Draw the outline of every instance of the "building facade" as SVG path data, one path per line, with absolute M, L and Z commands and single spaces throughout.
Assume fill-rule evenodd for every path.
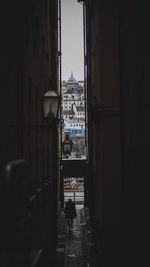
M 66 134 L 69 134 L 72 139 L 73 139 L 74 145 L 73 151 L 80 150 L 81 142 L 82 144 L 84 139 L 85 141 L 85 102 L 84 85 L 83 81 L 81 81 L 77 82 L 73 75 L 73 73 L 71 73 L 71 75 L 67 82 L 63 81 L 62 100 L 62 110 L 61 114 L 64 121 L 62 131 L 63 140 L 64 139 Z M 83 154 L 85 154 L 85 149 L 81 149 Z
M 0 86 L 0 110 L 1 132 L 0 137 L 0 167 L 1 177 L 0 188 L 2 219 L 0 223 L 0 255 L 3 253 L 15 255 L 21 250 L 19 266 L 27 266 L 26 262 L 31 265 L 39 256 L 44 251 L 48 251 L 52 260 L 55 250 L 57 211 L 59 204 L 59 193 L 58 188 L 59 182 L 57 160 L 56 156 L 57 150 L 57 131 L 54 129 L 50 129 L 46 121 L 43 116 L 42 101 L 44 94 L 48 89 L 48 82 L 52 76 L 54 80 L 56 89 L 58 86 L 58 64 L 59 58 L 57 46 L 58 38 L 58 5 L 57 1 L 20 1 L 16 0 L 12 1 L 3 2 L 0 12 L 0 22 L 1 34 L 0 55 L 1 59 L 0 64 L 1 73 Z M 15 257 L 11 257 L 11 264 L 16 266 Z M 28 251 L 28 257 L 26 257 L 26 251 Z M 22 257 L 26 259 L 21 261 Z

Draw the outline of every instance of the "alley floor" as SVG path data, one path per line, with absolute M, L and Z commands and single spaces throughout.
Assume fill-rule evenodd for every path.
M 56 258 L 53 267 L 98 267 L 98 265 L 96 261 L 96 256 L 95 258 L 93 254 L 92 256 L 92 251 L 90 247 L 91 245 L 89 239 L 88 241 L 88 236 L 85 217 L 84 214 L 84 209 L 82 205 L 76 205 L 77 215 L 78 216 L 74 219 L 74 223 L 73 228 L 70 232 L 67 228 L 67 225 L 65 215 L 63 211 L 63 209 L 60 213 L 58 224 L 57 239 L 56 254 Z

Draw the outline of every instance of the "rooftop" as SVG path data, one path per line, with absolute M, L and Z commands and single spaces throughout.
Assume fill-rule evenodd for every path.
M 86 123 L 82 120 L 78 119 L 65 119 L 66 122 L 71 124 L 72 122 L 72 124 L 75 123 L 81 124 L 85 124 Z
M 62 115 L 74 115 L 76 113 L 72 110 L 62 110 Z
M 76 110 L 79 111 L 84 112 L 85 111 L 85 107 L 82 105 L 78 106 L 76 106 Z

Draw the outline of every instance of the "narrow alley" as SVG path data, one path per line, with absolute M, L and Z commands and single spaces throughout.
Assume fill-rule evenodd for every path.
M 66 219 L 63 210 L 60 213 L 58 224 L 57 246 L 56 247 L 56 258 L 53 267 L 98 267 L 98 262 L 97 264 L 96 259 L 94 256 L 94 252 L 92 252 L 92 247 L 90 243 L 89 235 L 89 231 L 87 225 L 86 219 L 85 212 L 83 205 L 76 205 L 77 215 L 78 216 L 74 219 L 74 223 L 73 230 L 69 231 L 67 228 Z
M 148 1 L 124 0 L 72 0 L 79 4 L 83 12 L 84 77 L 84 102 L 87 118 L 84 123 L 86 131 L 80 131 L 83 123 L 66 124 L 71 133 L 75 125 L 78 142 L 74 143 L 77 149 L 81 145 L 84 152 L 84 158 L 74 157 L 71 153 L 72 144 L 63 152 L 63 140 L 61 133 L 63 124 L 62 113 L 62 96 L 64 83 L 62 79 L 62 41 L 64 37 L 63 32 L 61 0 L 8 0 L 1 3 L 0 14 L 1 39 L 0 46 L 0 141 L 0 209 L 1 213 L 0 228 L 0 267 L 108 267 L 112 266 L 119 267 L 150 266 L 149 246 L 150 234 L 150 218 L 149 214 L 150 200 L 150 169 L 149 165 L 150 135 L 150 84 L 148 67 L 149 59 L 149 8 Z M 77 206 L 77 217 L 74 222 L 74 228 L 69 232 L 66 224 L 65 215 L 61 207 L 64 207 L 64 177 L 84 177 L 84 206 Z M 72 96 L 70 105 L 66 97 L 66 109 L 70 108 L 69 114 L 83 119 L 83 109 L 74 108 L 74 114 L 71 105 L 74 101 Z M 68 12 L 71 0 L 67 0 L 66 11 L 70 16 L 69 25 L 74 36 L 76 31 L 73 26 L 73 16 Z M 87 138 L 85 144 L 78 137 L 84 132 Z M 63 156 L 70 154 L 70 160 Z M 68 34 L 67 43 L 72 38 Z M 77 99 L 77 103 L 81 105 L 81 99 Z M 74 69 L 70 69 L 74 74 L 77 79 Z M 75 50 L 71 47 L 73 55 Z M 70 85 L 71 91 L 74 86 Z

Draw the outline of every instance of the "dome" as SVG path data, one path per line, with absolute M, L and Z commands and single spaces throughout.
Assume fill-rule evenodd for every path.
M 68 82 L 73 83 L 71 82 L 76 82 L 76 81 L 73 75 L 73 72 L 71 72 L 71 75 L 69 79 L 68 78 Z

